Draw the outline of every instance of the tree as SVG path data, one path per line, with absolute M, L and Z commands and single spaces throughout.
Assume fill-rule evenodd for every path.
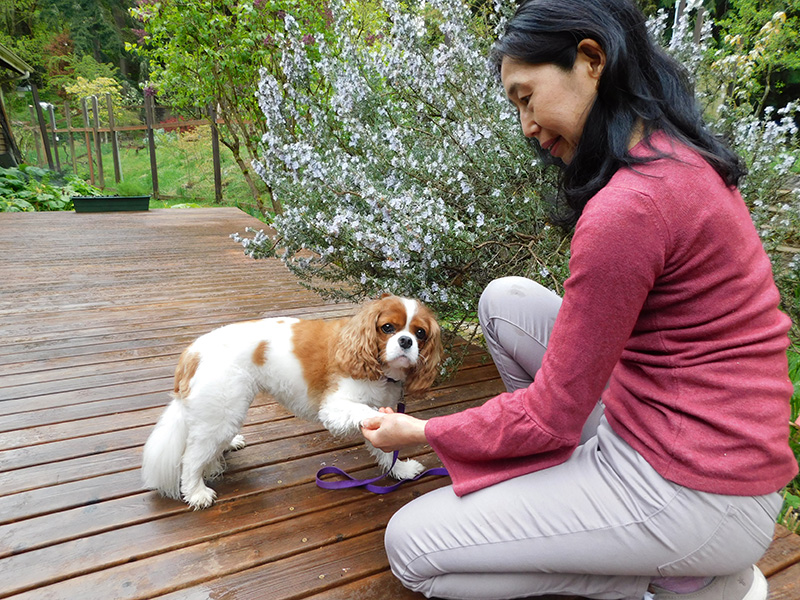
M 139 0 L 137 7 L 131 11 L 143 24 L 142 43 L 136 50 L 149 61 L 151 84 L 163 100 L 176 109 L 194 115 L 210 105 L 216 108 L 225 126 L 220 129 L 220 141 L 230 149 L 260 210 L 265 213 L 268 209 L 264 196 L 268 198 L 269 208 L 275 213 L 281 213 L 280 203 L 272 194 L 270 188 L 253 175 L 250 164 L 259 158 L 258 145 L 265 131 L 265 122 L 255 97 L 260 71 L 277 72 L 277 64 L 282 51 L 276 42 L 283 29 L 284 15 L 293 14 L 302 25 L 305 43 L 312 45 L 323 34 L 326 24 L 325 2 L 256 0 L 252 2 L 233 0 L 199 0 L 195 2 Z
M 9 0 L 0 3 L 0 42 L 8 47 L 36 69 L 31 81 L 48 94 L 64 95 L 64 85 L 73 83 L 77 75 L 87 76 L 86 68 L 107 69 L 106 64 L 120 71 L 113 74 L 121 83 L 131 79 L 136 80 L 139 72 L 138 63 L 125 49 L 124 40 L 132 41 L 136 38 L 129 27 L 134 23 L 127 11 L 130 0 L 88 0 L 81 2 L 70 0 Z
M 800 0 L 732 0 L 730 8 L 720 23 L 723 53 L 738 67 L 734 75 L 747 84 L 738 87 L 747 92 L 739 100 L 751 103 L 758 114 L 762 114 L 771 96 L 783 89 L 786 76 L 791 72 L 800 70 Z

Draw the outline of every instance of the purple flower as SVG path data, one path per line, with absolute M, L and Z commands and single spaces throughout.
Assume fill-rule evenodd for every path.
M 313 35 L 314 34 L 307 34 L 303 36 L 302 41 L 305 45 L 312 45 L 315 43 L 315 39 Z
M 366 35 L 365 40 L 365 41 L 368 46 L 372 46 L 376 41 L 382 40 L 384 36 L 380 33 L 376 35 L 371 33 Z
M 137 36 L 137 42 L 140 46 L 144 45 L 147 38 L 147 32 L 143 29 L 134 29 L 130 30 Z
M 143 90 L 143 92 L 144 96 L 149 97 L 155 97 L 157 94 L 157 90 L 154 86 L 150 85 L 147 85 Z

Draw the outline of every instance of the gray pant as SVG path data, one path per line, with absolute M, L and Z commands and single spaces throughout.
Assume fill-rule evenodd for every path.
M 636 452 L 613 432 L 598 408 L 584 428 L 584 442 L 566 463 L 486 488 L 459 498 L 447 486 L 414 500 L 396 513 L 387 527 L 385 543 L 392 570 L 404 585 L 429 597 L 471 599 L 517 598 L 548 594 L 571 594 L 600 599 L 641 599 L 652 577 L 705 576 L 731 574 L 756 562 L 770 544 L 782 498 L 776 493 L 758 497 L 725 496 L 695 491 L 665 480 Z M 539 367 L 560 302 L 558 296 L 535 283 L 521 278 L 506 278 L 493 282 L 482 296 L 479 311 L 489 349 L 509 390 L 528 385 Z

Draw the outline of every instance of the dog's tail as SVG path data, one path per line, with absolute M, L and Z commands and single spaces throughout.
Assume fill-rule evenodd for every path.
M 181 499 L 180 486 L 182 456 L 185 448 L 188 432 L 183 401 L 175 398 L 167 407 L 155 426 L 144 447 L 142 465 L 142 484 L 148 489 L 158 490 L 162 495 L 175 499 Z

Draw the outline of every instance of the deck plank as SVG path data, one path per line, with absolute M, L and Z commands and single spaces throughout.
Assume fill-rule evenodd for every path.
M 138 213 L 70 213 L 0 214 L 0 246 L 4 250 L 0 296 L 0 574 L 0 598 L 138 598 L 204 599 L 215 597 L 334 600 L 384 599 L 413 600 L 423 596 L 404 590 L 388 570 L 382 540 L 385 523 L 399 507 L 423 492 L 447 484 L 447 478 L 429 478 L 382 497 L 357 490 L 325 491 L 315 487 L 314 476 L 320 466 L 334 464 L 365 477 L 376 473 L 374 462 L 358 440 L 337 440 L 319 426 L 296 419 L 266 395 L 255 400 L 244 426 L 248 447 L 229 455 L 226 476 L 212 484 L 220 495 L 216 505 L 196 513 L 184 505 L 140 488 L 141 447 L 170 395 L 174 365 L 180 352 L 196 336 L 229 322 L 279 315 L 330 319 L 352 314 L 354 306 L 327 302 L 301 286 L 278 261 L 252 261 L 228 235 L 261 224 L 235 208 L 181 210 L 164 209 Z M 408 411 L 425 418 L 476 406 L 503 390 L 499 376 L 484 351 L 470 351 L 456 376 L 408 404 Z M 800 571 L 800 538 L 778 527 L 775 541 L 760 564 L 772 583 L 771 600 L 797 600 Z M 432 467 L 439 462 L 426 446 L 407 452 Z

